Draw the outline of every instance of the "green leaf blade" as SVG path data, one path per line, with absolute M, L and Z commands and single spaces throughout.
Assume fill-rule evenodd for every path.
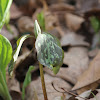
M 93 28 L 96 33 L 100 30 L 100 22 L 98 18 L 94 16 L 92 16 L 91 18 L 90 16 L 90 21 Z
M 29 84 L 31 81 L 31 73 L 34 69 L 34 66 L 30 66 L 26 74 L 26 76 L 23 84 L 22 91 L 22 100 L 24 100 L 25 96 L 25 89 Z
M 45 31 L 45 20 L 44 13 L 42 12 L 40 12 L 37 16 L 38 21 L 42 30 Z
M 0 0 L 0 30 L 5 22 L 7 14 L 9 11 L 10 7 L 12 3 L 12 0 Z
M 8 39 L 1 35 L 0 36 L 0 69 L 1 71 L 5 70 L 12 57 L 12 47 Z

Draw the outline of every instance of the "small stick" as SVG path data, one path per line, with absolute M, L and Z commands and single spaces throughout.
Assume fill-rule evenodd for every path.
M 73 96 L 81 98 L 85 100 L 89 100 L 89 99 L 81 97 L 80 96 L 73 93 L 64 89 L 65 88 L 59 88 L 65 91 L 63 92 L 62 92 L 58 90 L 55 88 L 53 82 L 52 84 L 53 88 L 58 92 L 62 93 L 66 93 L 67 92 L 69 94 L 73 95 Z

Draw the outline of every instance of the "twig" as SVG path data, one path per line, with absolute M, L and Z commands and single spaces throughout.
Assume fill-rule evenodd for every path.
M 67 92 L 69 94 L 73 95 L 73 96 L 81 98 L 85 100 L 89 100 L 89 99 L 81 97 L 80 96 L 73 93 L 69 91 L 65 90 L 65 89 L 60 87 L 60 89 L 61 89 L 65 92 L 62 92 L 58 90 L 55 88 L 53 82 L 52 84 L 53 88 L 58 92 L 62 93 L 66 93 Z

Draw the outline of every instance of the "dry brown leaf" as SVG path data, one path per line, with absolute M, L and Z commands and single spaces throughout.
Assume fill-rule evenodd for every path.
M 50 6 L 50 10 L 54 12 L 57 11 L 62 11 L 63 12 L 64 11 L 71 12 L 75 10 L 75 7 L 64 3 L 60 3 L 58 4 L 53 4 Z
M 18 82 L 15 78 L 10 78 L 7 80 L 9 91 L 15 91 L 21 93 L 20 88 L 20 86 Z
M 99 48 L 96 48 L 90 51 L 89 52 L 89 57 L 95 57 L 97 54 L 99 50 Z
M 81 25 L 84 21 L 84 19 L 83 18 L 76 15 L 70 13 L 66 13 L 65 18 L 67 27 L 71 30 L 74 31 L 76 31 L 80 29 Z
M 79 98 L 82 97 L 84 98 L 88 98 L 91 93 L 91 90 L 87 90 L 89 91 L 86 91 L 79 95 L 81 97 L 79 97 L 74 97 L 79 100 L 85 100 L 81 98 Z
M 91 62 L 88 69 L 80 76 L 76 84 L 72 90 L 74 90 L 84 87 L 93 83 L 99 80 L 100 78 L 100 50 L 97 55 L 93 60 L 92 62 L 91 60 Z
M 79 11 L 84 12 L 85 12 L 95 9 L 100 9 L 100 4 L 99 0 L 94 0 L 96 1 L 92 0 L 76 0 L 78 1 L 77 5 L 79 9 Z
M 9 39 L 10 41 L 15 38 L 18 37 L 18 31 L 14 25 L 9 25 L 10 26 L 10 30 L 12 31 L 10 32 L 9 30 L 7 30 L 7 28 L 5 27 L 3 27 L 1 31 L 0 34 L 4 35 L 7 39 Z M 11 33 L 12 32 L 12 33 Z
M 37 19 L 37 15 L 44 9 L 39 8 L 37 9 L 36 10 L 33 14 L 32 16 L 32 20 L 35 21 Z
M 74 46 L 81 46 L 79 45 L 84 46 L 90 46 L 88 45 L 90 44 L 83 40 L 85 39 L 83 36 L 75 34 L 74 32 L 69 32 L 68 34 L 64 35 L 61 39 L 61 45 L 64 46 L 69 46 L 67 45 Z
M 14 78 L 16 77 L 11 77 L 7 74 L 6 73 L 7 78 L 6 76 L 7 81 L 7 85 L 8 87 L 13 100 L 21 100 L 21 93 L 20 86 L 19 82 Z
M 16 19 L 22 16 L 23 13 L 21 12 L 15 4 L 16 3 L 12 3 L 10 10 L 10 18 L 12 19 Z
M 73 47 L 69 49 L 68 53 L 64 53 L 64 60 L 63 61 L 65 65 L 68 65 L 68 67 L 61 67 L 59 72 L 56 76 L 60 77 L 66 80 L 67 81 L 68 81 L 74 84 L 76 83 L 78 77 L 88 68 L 89 60 L 87 53 L 88 55 L 88 53 L 86 48 L 82 47 Z M 54 76 L 55 75 L 51 72 L 53 71 L 48 70 L 45 66 L 44 70 L 48 73 Z
M 46 0 L 49 5 L 61 3 L 65 3 L 64 2 L 66 3 L 66 0 Z
M 62 79 L 50 76 L 51 75 L 46 74 L 44 75 L 45 79 L 46 89 L 47 90 L 48 100 L 54 100 L 54 99 L 62 96 L 62 93 L 57 92 L 54 88 L 53 89 L 52 83 L 53 81 L 54 86 L 57 86 L 55 88 L 59 89 L 59 87 L 66 87 L 69 91 L 71 88 L 71 86 L 66 82 Z M 34 87 L 37 93 L 38 97 L 39 100 L 43 100 L 44 99 L 41 85 L 41 78 L 40 77 L 36 80 L 31 82 L 27 90 L 27 97 L 26 95 L 27 99 L 28 100 L 35 100 L 33 99 L 34 97 L 34 92 L 33 87 Z
M 48 11 L 46 12 L 45 13 L 45 22 L 46 30 L 51 30 L 55 28 L 55 26 L 59 25 L 58 24 L 58 19 L 57 15 L 52 14 L 52 12 Z
M 93 83 L 84 87 L 80 89 L 76 90 L 78 94 L 80 94 L 91 89 L 91 90 L 95 90 L 98 86 L 100 84 L 96 82 L 94 83 Z
M 20 32 L 24 33 L 25 32 L 30 32 L 34 33 L 34 23 L 30 17 L 26 16 L 23 16 L 18 20 L 17 25 L 18 23 L 18 27 L 20 31 Z

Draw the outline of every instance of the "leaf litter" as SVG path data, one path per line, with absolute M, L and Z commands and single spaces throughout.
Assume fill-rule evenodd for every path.
M 17 47 L 15 43 L 16 39 L 24 34 L 34 34 L 34 20 L 37 19 L 37 15 L 42 11 L 43 11 L 45 20 L 46 30 L 60 39 L 61 45 L 63 47 L 64 51 L 64 59 L 63 64 L 58 74 L 54 75 L 48 68 L 44 67 L 46 86 L 47 88 L 47 92 L 49 100 L 84 100 L 78 96 L 80 96 L 84 98 L 88 98 L 88 100 L 95 100 L 95 97 L 99 100 L 100 94 L 100 87 L 99 83 L 100 75 L 99 76 L 100 70 L 99 64 L 100 54 L 99 47 L 100 45 L 96 45 L 96 48 L 91 48 L 93 44 L 93 37 L 95 36 L 95 32 L 94 32 L 89 19 L 92 16 L 100 17 L 99 13 L 100 9 L 99 5 L 100 1 L 98 0 L 70 0 L 53 0 L 55 1 L 48 0 L 44 2 L 46 3 L 41 2 L 41 0 L 25 0 L 24 2 L 19 0 L 15 0 L 12 5 L 12 6 L 10 10 L 11 14 L 10 20 L 11 18 L 10 25 L 10 31 L 4 26 L 0 33 L 6 36 L 11 42 L 14 48 Z M 23 44 L 23 48 L 22 48 L 17 62 L 15 71 L 14 76 L 13 78 L 9 78 L 8 73 L 7 76 L 8 77 L 7 81 L 9 89 L 11 92 L 12 97 L 14 97 L 14 100 L 21 100 L 21 91 L 24 79 L 30 65 L 32 65 L 36 66 L 36 70 L 32 72 L 32 81 L 26 89 L 26 100 L 43 100 L 43 95 L 41 87 L 40 80 L 39 69 L 36 57 L 36 53 L 33 42 L 36 39 L 29 39 Z M 68 91 L 69 91 L 74 94 L 78 93 L 77 94 L 76 96 L 68 93 L 61 89 L 62 88 L 63 88 Z M 93 92 L 94 96 L 91 97 L 91 92 L 88 96 L 88 90 Z M 33 47 L 33 52 L 29 53 L 32 49 Z M 97 93 L 96 95 L 94 91 L 98 92 Z M 52 84 L 53 82 L 54 86 L 53 88 Z M 10 33 L 13 32 L 14 34 Z

